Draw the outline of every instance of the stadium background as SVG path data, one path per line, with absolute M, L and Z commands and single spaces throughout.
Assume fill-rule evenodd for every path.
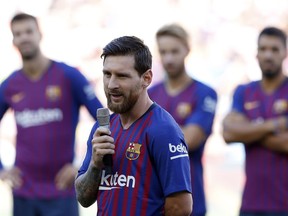
M 183 0 L 50 0 L 9 0 L 1 3 L 0 12 L 0 81 L 7 77 L 10 73 L 21 65 L 21 60 L 17 52 L 12 45 L 12 36 L 10 31 L 9 22 L 14 13 L 18 11 L 28 12 L 38 17 L 43 34 L 42 49 L 46 55 L 57 60 L 61 60 L 79 68 L 90 79 L 100 99 L 105 103 L 101 80 L 101 71 L 102 61 L 100 57 L 103 46 L 113 38 L 124 35 L 134 35 L 142 38 L 151 49 L 154 58 L 153 67 L 155 83 L 163 77 L 156 48 L 154 35 L 158 28 L 165 24 L 174 22 L 182 24 L 189 32 L 191 36 L 192 51 L 187 61 L 189 72 L 192 76 L 212 86 L 217 91 L 219 99 L 213 133 L 208 141 L 203 159 L 205 168 L 205 188 L 207 196 L 208 216 L 236 216 L 239 208 L 244 179 L 243 170 L 244 153 L 242 145 L 238 143 L 229 146 L 225 144 L 221 136 L 221 122 L 223 117 L 229 109 L 232 91 L 237 84 L 260 78 L 260 72 L 255 58 L 257 37 L 260 30 L 265 26 L 272 25 L 282 28 L 288 33 L 288 0 L 282 0 Z M 15 126 L 11 110 L 2 120 L 0 126 L 0 152 L 3 163 L 8 169 L 13 163 L 15 154 L 14 149 Z M 77 154 L 80 159 L 85 152 L 87 137 L 93 122 L 85 110 L 81 110 L 81 121 L 77 130 Z M 8 185 L 0 181 L 0 216 L 11 216 L 12 201 L 11 192 Z M 97 208 L 95 204 L 87 209 L 81 208 L 81 216 L 95 216 Z M 288 68 L 288 60 L 283 67 Z

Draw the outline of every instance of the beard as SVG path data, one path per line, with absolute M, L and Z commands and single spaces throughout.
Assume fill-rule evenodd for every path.
M 123 98 L 124 98 L 122 103 L 120 104 L 116 104 L 112 102 L 110 95 L 110 93 L 106 91 L 105 92 L 107 99 L 107 105 L 110 110 L 114 112 L 119 114 L 123 114 L 129 112 L 134 106 L 138 100 L 139 96 L 139 94 L 140 84 L 137 84 L 128 94 L 124 94 L 118 91 L 111 91 L 111 93 L 120 94 L 121 94 Z
M 262 76 L 267 79 L 270 80 L 272 80 L 279 76 L 279 75 L 281 72 L 281 67 L 278 68 L 274 70 L 262 70 Z
M 35 58 L 38 54 L 39 53 L 39 49 L 34 49 L 36 50 L 33 50 L 29 52 L 21 52 L 21 49 L 20 52 L 21 56 L 24 61 L 27 60 L 31 60 Z
M 172 80 L 178 79 L 178 78 L 182 76 L 185 71 L 185 67 L 184 66 L 178 67 L 172 67 L 166 66 L 168 67 L 164 67 L 164 71 L 165 70 L 168 77 Z

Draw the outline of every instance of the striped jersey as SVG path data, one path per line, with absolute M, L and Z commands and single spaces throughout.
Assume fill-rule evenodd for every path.
M 74 196 L 75 194 L 74 187 L 72 186 L 66 190 L 60 191 L 55 187 L 55 177 L 58 171 L 67 163 L 72 163 L 74 156 L 74 152 L 75 132 L 79 116 L 79 110 L 82 105 L 86 106 L 91 115 L 95 118 L 97 108 L 103 107 L 95 95 L 93 88 L 89 84 L 87 79 L 75 68 L 59 62 L 52 61 L 49 67 L 39 80 L 31 80 L 20 70 L 14 72 L 0 85 L 0 120 L 10 107 L 14 112 L 17 130 L 16 143 L 16 152 L 15 165 L 22 171 L 23 185 L 18 189 L 14 189 L 13 195 L 30 198 L 48 198 Z
M 246 157 L 245 171 L 246 175 L 246 181 L 243 194 L 242 201 L 241 211 L 278 212 L 288 212 L 288 155 L 274 152 L 261 146 L 261 140 L 248 146 L 245 145 Z M 266 94 L 262 89 L 259 81 L 254 81 L 245 85 L 239 85 L 234 92 L 232 109 L 243 114 L 251 121 L 256 121 L 260 122 L 267 119 L 283 115 L 288 117 L 288 79 L 286 79 L 278 89 L 273 94 Z
M 150 98 L 155 101 L 172 115 L 178 124 L 181 126 L 192 124 L 196 125 L 203 129 L 208 138 L 211 133 L 214 119 L 217 100 L 217 94 L 213 89 L 202 83 L 194 79 L 185 89 L 176 95 L 172 96 L 169 95 L 166 90 L 165 83 L 161 82 L 153 86 L 148 90 Z M 206 211 L 205 195 L 204 191 L 203 172 L 202 157 L 206 140 L 201 143 L 200 147 L 193 151 L 189 151 L 189 155 L 191 164 L 191 172 L 193 204 L 193 214 L 204 214 Z
M 102 216 L 106 215 L 145 216 L 155 216 L 164 214 L 164 206 L 165 198 L 171 194 L 176 192 L 185 191 L 191 192 L 190 168 L 187 147 L 181 130 L 171 115 L 154 103 L 145 114 L 144 114 L 127 129 L 123 129 L 120 119 L 119 114 L 112 114 L 110 118 L 110 125 L 111 135 L 115 141 L 115 153 L 113 156 L 113 162 L 112 173 L 108 174 L 103 170 L 97 199 L 98 211 L 97 215 Z M 94 133 L 98 126 L 96 122 L 93 128 L 87 143 L 87 153 L 82 166 L 79 171 L 78 175 L 85 173 L 88 168 L 91 158 L 91 153 L 92 149 L 91 142 Z

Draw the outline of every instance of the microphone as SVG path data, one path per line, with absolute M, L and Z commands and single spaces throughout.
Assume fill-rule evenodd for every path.
M 98 108 L 97 111 L 97 115 L 96 115 L 99 126 L 100 127 L 104 127 L 110 129 L 110 118 L 109 109 L 107 108 Z M 112 154 L 105 154 L 103 158 L 103 163 L 106 168 L 106 171 L 110 173 L 112 173 L 113 160 L 112 159 Z

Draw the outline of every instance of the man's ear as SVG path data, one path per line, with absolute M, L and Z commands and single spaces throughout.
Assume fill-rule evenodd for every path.
M 142 76 L 142 84 L 143 88 L 146 88 L 151 84 L 152 80 L 153 74 L 151 69 L 148 69 Z

